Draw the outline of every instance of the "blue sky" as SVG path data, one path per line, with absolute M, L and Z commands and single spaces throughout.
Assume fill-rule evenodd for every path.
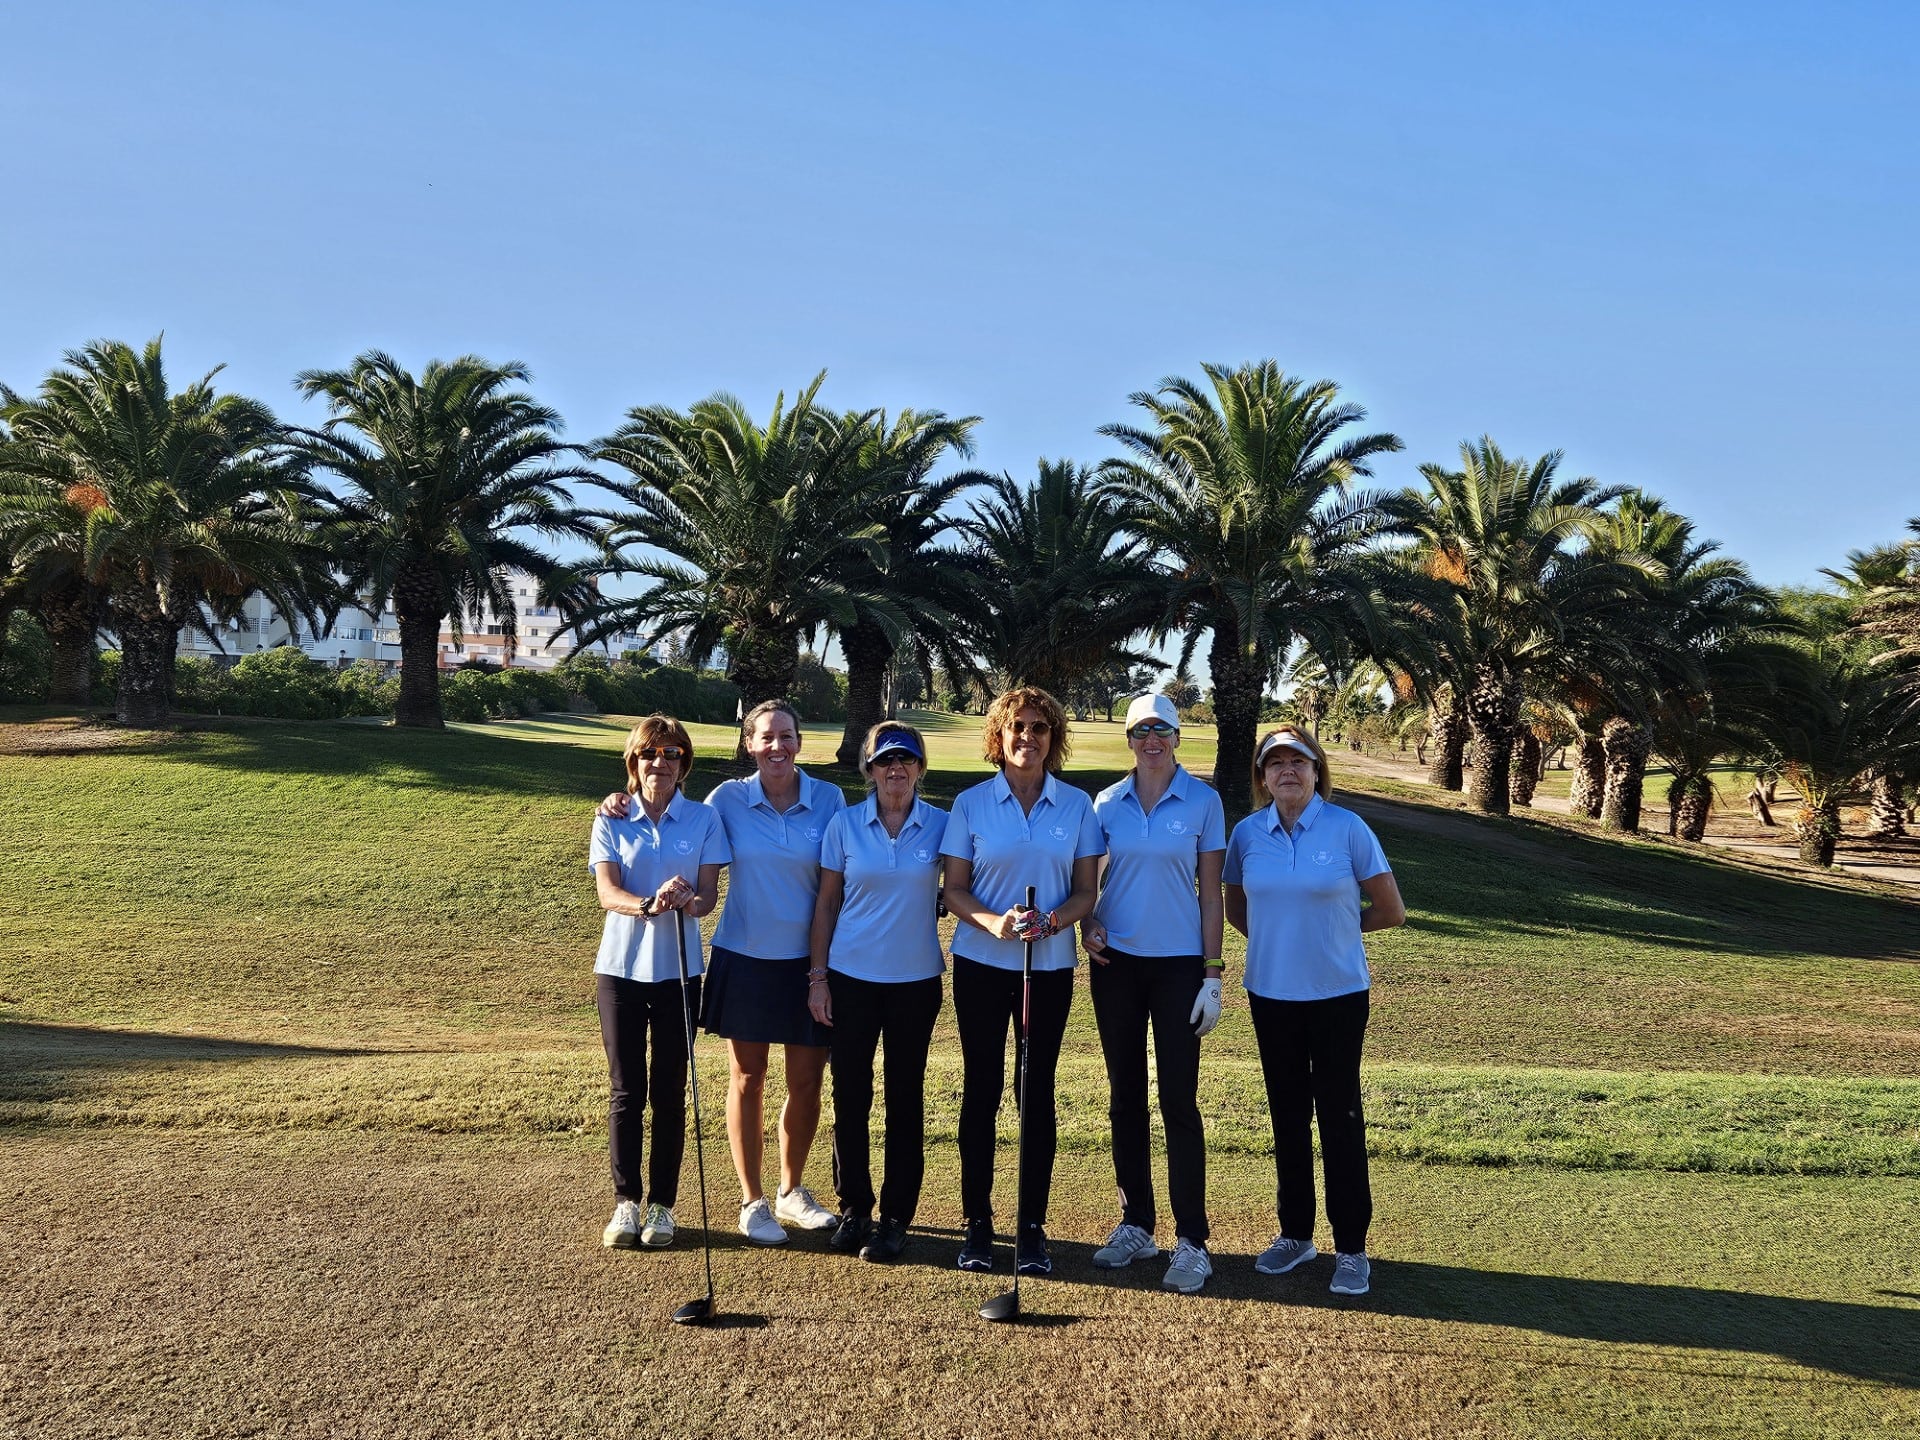
M 0 380 L 30 388 L 65 349 L 101 335 L 138 342 L 161 330 L 180 378 L 225 361 L 229 384 L 299 416 L 290 377 L 378 345 L 413 363 L 466 351 L 525 361 L 577 440 L 607 432 L 628 406 L 734 391 L 758 413 L 825 367 L 829 402 L 980 414 L 978 463 L 1025 478 L 1041 455 L 1101 459 L 1100 424 L 1129 418 L 1128 393 L 1209 362 L 1273 357 L 1291 372 L 1328 377 L 1408 444 L 1376 477 L 1395 486 L 1484 431 L 1512 454 L 1564 448 L 1567 470 L 1660 492 L 1772 583 L 1802 583 L 1920 515 L 1920 473 L 1910 449 L 1920 316 L 1920 94 L 1913 81 L 1920 8 L 1907 4 L 866 5 L 394 4 L 97 4 L 16 11 L 0 59 L 0 132 L 7 140 L 0 240 Z

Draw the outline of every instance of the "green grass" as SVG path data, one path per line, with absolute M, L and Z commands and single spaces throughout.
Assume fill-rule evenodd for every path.
M 1247 1395 L 1298 1396 L 1290 1365 L 1356 1359 L 1391 1434 L 1451 1396 L 1490 1431 L 1545 1434 L 1910 1434 L 1920 1422 L 1915 1231 L 1920 1185 L 1920 903 L 1888 889 L 1766 870 L 1717 854 L 1608 837 L 1552 817 L 1487 821 L 1410 787 L 1361 780 L 1346 795 L 1379 830 L 1413 914 L 1410 926 L 1371 941 L 1376 983 L 1366 1079 L 1385 1280 L 1365 1317 L 1327 1310 L 1321 1292 L 1268 1293 L 1222 1272 L 1226 1330 L 1152 1310 L 1153 1290 L 1094 1285 L 1082 1251 L 1111 1222 L 1104 1075 L 1083 988 L 1062 1057 L 1061 1234 L 1074 1237 L 1063 1295 L 1116 1345 L 1193 1345 L 1229 1367 L 1234 1396 L 1181 1380 L 1179 1408 L 1146 1413 L 1141 1433 L 1233 1433 Z M 34 1204 L 92 1207 L 87 1149 L 149 1156 L 156 1171 L 287 1166 L 285 1184 L 333 1193 L 336 1166 L 378 1190 L 422 1145 L 436 1174 L 576 1175 L 581 1193 L 553 1201 L 555 1225 L 596 1224 L 605 1090 L 589 972 L 600 923 L 584 858 L 591 802 L 619 784 L 625 718 L 552 717 L 430 736 L 359 724 L 238 724 L 128 739 L 113 751 L 0 755 L 0 1129 L 20 1218 L 46 1165 L 86 1175 Z M 1263 1093 L 1244 999 L 1230 986 L 1226 1017 L 1206 1048 L 1202 1092 L 1223 1250 L 1245 1256 L 1262 1243 L 1271 1186 Z M 907 1274 L 862 1301 L 930 1348 L 907 1379 L 964 1429 L 970 1375 L 1005 1378 L 1004 1357 L 928 1319 L 954 1283 L 944 1268 Z M 961 1077 L 949 1011 L 931 1058 L 929 1223 L 952 1225 L 951 1139 Z M 834 1366 L 829 1271 L 796 1249 L 791 1277 L 767 1299 L 804 1328 L 769 1337 Z M 942 801 L 983 773 L 976 718 L 918 717 L 933 747 L 929 794 Z M 1077 726 L 1073 781 L 1097 788 L 1126 764 L 1118 726 Z M 730 773 L 731 729 L 698 727 L 696 794 Z M 555 1320 L 503 1289 L 492 1301 L 533 1332 Z M 689 1358 L 646 1340 L 641 1361 L 671 1377 Z M 724 1061 L 711 1043 L 701 1057 L 705 1093 L 720 1094 Z M 1212 737 L 1194 732 L 1184 758 L 1205 771 Z M 707 1419 L 745 1434 L 757 1431 L 721 1402 Z M 717 1206 L 733 1183 L 711 1145 Z M 833 1397 L 811 1391 L 790 1402 L 833 1410 Z M 838 737 L 812 732 L 816 761 Z M 853 792 L 858 777 L 815 765 Z

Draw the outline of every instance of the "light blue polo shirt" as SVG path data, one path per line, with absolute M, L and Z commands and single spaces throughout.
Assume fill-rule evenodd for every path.
M 630 801 L 630 819 L 594 818 L 590 848 L 590 869 L 610 860 L 618 865 L 620 887 L 637 896 L 653 895 L 668 878 L 677 876 L 696 886 L 702 864 L 726 864 L 730 858 L 727 838 L 712 810 L 677 791 L 657 825 L 648 819 L 637 797 Z M 680 978 L 672 929 L 678 922 L 677 912 L 644 918 L 607 912 L 594 972 L 647 983 Z M 700 925 L 689 916 L 684 928 L 688 977 L 703 973 Z
M 1280 1000 L 1315 1000 L 1350 994 L 1369 987 L 1370 979 L 1360 927 L 1362 881 L 1390 871 L 1384 852 L 1370 828 L 1354 813 L 1314 795 L 1288 837 L 1274 805 L 1246 817 L 1234 828 L 1224 861 L 1223 879 L 1246 890 L 1248 933 L 1245 987 L 1253 995 Z
M 1150 815 L 1142 809 L 1132 775 L 1102 791 L 1093 802 L 1106 842 L 1107 864 L 1101 894 L 1093 914 L 1107 930 L 1108 944 L 1126 954 L 1143 957 L 1200 956 L 1203 951 L 1197 885 L 1198 855 L 1226 849 L 1223 801 L 1212 788 L 1178 767 Z
M 798 771 L 799 795 L 792 809 L 780 814 L 767 799 L 759 774 L 722 783 L 707 796 L 706 803 L 719 817 L 732 853 L 726 896 L 713 944 L 760 959 L 789 959 L 809 955 L 811 922 L 817 893 L 821 843 L 829 820 L 845 808 L 845 797 L 838 787 Z
M 947 824 L 940 853 L 972 862 L 971 893 L 985 906 L 1000 913 L 1025 903 L 1026 887 L 1036 886 L 1036 905 L 1043 913 L 1058 908 L 1071 894 L 1073 861 L 1104 853 L 1105 843 L 1090 800 L 1083 791 L 1049 774 L 1030 814 L 1023 812 L 1003 773 L 960 792 Z M 953 954 L 999 968 L 1020 971 L 1023 963 L 1023 941 L 998 939 L 964 922 L 956 928 Z M 1079 958 L 1072 929 L 1035 943 L 1033 964 L 1035 971 L 1073 969 Z
M 916 981 L 940 976 L 946 967 L 936 928 L 941 865 L 940 848 L 949 814 L 919 798 L 896 837 L 889 836 L 880 819 L 876 800 L 872 796 L 830 820 L 822 847 L 821 868 L 844 875 L 844 898 L 829 947 L 828 968 L 854 978 L 879 982 Z

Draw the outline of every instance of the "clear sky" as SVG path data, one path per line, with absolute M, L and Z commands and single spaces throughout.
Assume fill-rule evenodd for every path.
M 65 349 L 100 336 L 139 342 L 162 330 L 179 378 L 225 361 L 231 386 L 300 416 L 290 377 L 378 345 L 412 364 L 464 352 L 523 360 L 580 441 L 610 431 L 627 407 L 734 391 L 757 413 L 825 367 L 834 406 L 932 407 L 981 415 L 979 463 L 1026 478 L 1040 455 L 1101 459 L 1100 424 L 1129 417 L 1128 393 L 1209 362 L 1275 357 L 1289 372 L 1332 379 L 1409 447 L 1378 472 L 1395 486 L 1484 431 L 1513 454 L 1564 448 L 1567 471 L 1654 489 L 1772 583 L 1805 583 L 1851 548 L 1892 540 L 1920 506 L 1913 438 L 1920 329 L 1920 4 L 1876 4 L 997 4 L 127 3 L 13 7 L 0 53 L 0 380 L 31 388 Z

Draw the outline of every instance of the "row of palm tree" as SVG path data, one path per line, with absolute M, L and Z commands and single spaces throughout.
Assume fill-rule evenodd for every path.
M 257 590 L 291 616 L 327 623 L 347 604 L 394 605 L 402 647 L 399 724 L 439 725 L 438 635 L 490 612 L 511 628 L 510 570 L 531 575 L 575 636 L 670 636 L 697 663 L 722 652 L 746 705 L 791 691 L 802 645 L 836 637 L 849 669 L 848 760 L 902 663 L 931 675 L 1089 688 L 1150 658 L 1135 647 L 1178 640 L 1182 675 L 1204 639 L 1220 742 L 1217 775 L 1231 814 L 1245 813 L 1252 744 L 1268 691 L 1308 655 L 1337 690 L 1372 665 L 1402 704 L 1424 706 L 1436 780 L 1492 814 L 1530 803 L 1545 722 L 1575 735 L 1574 809 L 1636 830 L 1649 760 L 1665 763 L 1676 833 L 1697 837 L 1712 797 L 1709 766 L 1733 756 L 1791 775 L 1807 800 L 1802 832 L 1818 841 L 1853 785 L 1876 785 L 1892 815 L 1915 768 L 1915 598 L 1920 539 L 1855 559 L 1845 593 L 1819 613 L 1768 591 L 1653 496 L 1560 473 L 1561 456 L 1509 457 L 1489 437 L 1462 446 L 1457 467 L 1422 465 L 1420 487 L 1362 490 L 1379 458 L 1403 448 L 1328 382 L 1290 377 L 1271 361 L 1203 370 L 1130 397 L 1139 419 L 1102 430 L 1120 453 L 1096 467 L 1044 460 L 1029 484 L 967 468 L 978 419 L 927 411 L 832 411 L 818 402 L 821 375 L 761 420 L 725 393 L 682 409 L 637 406 L 611 435 L 585 446 L 562 441 L 559 416 L 526 393 L 527 370 L 467 356 L 413 373 L 378 351 L 295 383 L 329 412 L 320 426 L 282 426 L 261 403 L 215 392 L 212 375 L 170 392 L 157 339 L 142 351 L 106 341 L 71 354 L 31 398 L 0 389 L 0 609 L 26 605 L 44 625 L 56 651 L 55 699 L 83 699 L 95 635 L 109 629 L 122 648 L 118 717 L 138 725 L 165 718 L 179 629 L 219 622 Z M 587 557 L 562 563 L 553 546 L 565 540 Z M 601 588 L 621 579 L 644 587 L 628 597 Z M 582 507 L 576 485 L 608 497 Z

